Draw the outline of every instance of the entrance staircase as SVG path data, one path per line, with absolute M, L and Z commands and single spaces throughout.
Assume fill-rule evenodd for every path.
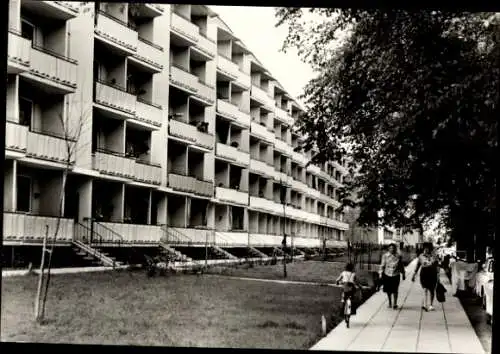
M 238 259 L 238 257 L 237 257 L 225 250 L 217 246 L 213 245 L 212 247 L 213 251 L 223 257 L 221 258 L 223 259 Z
M 248 247 L 248 250 L 250 254 L 255 256 L 256 257 L 262 258 L 266 258 L 269 256 L 264 253 L 253 247 Z
M 74 251 L 80 256 L 87 260 L 96 260 L 101 263 L 105 266 L 113 267 L 114 268 L 119 267 L 123 267 L 124 265 L 122 262 L 116 261 L 116 259 L 112 257 L 108 254 L 104 252 L 100 252 L 99 250 L 81 242 L 81 241 L 76 240 L 72 242 Z
M 162 250 L 162 253 L 165 253 L 166 255 L 174 257 L 174 260 L 180 262 L 192 262 L 192 258 L 188 257 L 180 252 L 171 247 L 164 242 L 160 242 L 159 246 Z

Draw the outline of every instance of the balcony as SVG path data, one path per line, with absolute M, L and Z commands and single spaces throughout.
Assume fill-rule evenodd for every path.
M 247 205 L 248 203 L 248 193 L 232 189 L 221 187 L 216 187 L 215 194 L 216 198 L 219 200 L 238 204 Z
M 23 37 L 14 30 L 9 30 L 8 35 L 8 74 L 17 74 L 21 72 L 29 70 L 30 66 L 31 58 L 31 42 Z
M 240 70 L 239 69 L 238 75 L 234 83 L 246 90 L 250 89 L 251 85 L 251 79 L 250 75 L 245 73 Z
M 102 149 L 98 149 L 93 155 L 93 169 L 98 171 L 103 174 L 124 178 L 129 178 L 134 179 L 136 171 L 135 166 L 136 161 L 133 158 L 125 157 L 126 154 L 109 151 Z
M 217 112 L 224 116 L 232 119 L 243 126 L 248 127 L 250 126 L 250 115 L 244 112 L 240 111 L 238 107 L 227 101 L 222 99 L 217 99 Z
M 51 19 L 64 20 L 66 21 L 76 17 L 78 14 L 78 5 L 76 2 L 62 1 L 22 1 L 22 6 L 27 9 L 34 13 L 41 14 L 45 17 Z
M 212 182 L 202 181 L 190 176 L 183 175 L 172 173 L 168 173 L 168 184 L 172 189 L 184 192 L 202 195 L 204 196 L 211 197 L 213 196 L 213 186 Z
M 147 225 L 111 222 L 99 222 L 94 224 L 95 233 L 101 236 L 100 242 L 107 243 L 105 242 L 114 243 L 118 241 L 129 243 L 159 243 L 163 235 L 163 231 L 160 226 L 154 225 Z
M 216 155 L 218 156 L 245 166 L 249 166 L 249 153 L 240 150 L 232 146 L 220 143 L 217 143 L 216 148 Z
M 275 107 L 274 114 L 275 112 L 275 118 L 291 126 L 295 125 L 294 124 L 294 119 L 289 115 L 287 111 L 282 109 L 278 107 Z
M 194 45 L 198 40 L 199 34 L 199 28 L 189 20 L 178 14 L 172 11 L 171 18 L 171 30 L 182 37 L 186 39 Z
M 309 189 L 307 185 L 304 183 L 294 178 L 293 177 L 291 185 L 293 189 L 295 189 L 305 194 L 307 194 L 309 193 Z
M 273 98 L 269 96 L 267 92 L 263 89 L 255 85 L 251 85 L 251 97 L 256 100 L 258 101 L 265 106 L 269 107 L 270 108 L 274 107 L 274 102 Z
M 4 244 L 7 242 L 22 242 L 42 243 L 46 230 L 47 225 L 49 229 L 49 241 L 53 240 L 57 224 L 59 221 L 59 230 L 56 236 L 56 241 L 65 242 L 71 242 L 74 234 L 74 223 L 73 219 L 60 218 L 47 216 L 41 216 L 12 212 L 4 212 L 3 229 L 3 238 Z
M 161 184 L 161 174 L 162 170 L 160 165 L 138 160 L 136 160 L 135 165 L 135 173 L 134 180 L 145 183 L 157 185 Z
M 280 204 L 277 204 L 270 200 L 263 198 L 258 197 L 250 196 L 250 206 L 251 208 L 265 211 L 273 213 L 278 213 L 282 212 L 282 207 L 280 210 Z
M 210 134 L 199 131 L 197 127 L 189 124 L 172 119 L 169 123 L 169 134 L 176 137 L 190 141 L 194 144 L 198 145 L 207 149 L 213 149 L 214 145 L 214 136 Z
M 215 57 L 216 55 L 217 48 L 217 44 L 212 40 L 206 37 L 198 31 L 197 41 L 195 45 L 195 48 L 201 52 L 206 56 L 211 59 Z
M 257 172 L 257 173 L 262 174 L 271 178 L 274 178 L 275 174 L 274 167 L 269 165 L 266 163 L 262 161 L 252 158 L 251 157 L 250 164 L 250 170 Z
M 77 83 L 77 62 L 73 60 L 53 52 L 47 49 L 32 45 L 31 49 L 30 68 L 29 72 L 22 73 L 22 75 L 35 80 L 44 80 L 49 85 L 53 86 L 62 93 L 70 93 L 75 91 Z
M 215 101 L 215 88 L 211 87 L 204 83 L 196 76 L 190 73 L 185 69 L 179 66 L 171 65 L 170 72 L 170 79 L 171 83 L 181 88 L 186 90 L 190 93 L 200 98 L 209 104 L 213 104 Z
M 127 53 L 132 54 L 136 54 L 138 47 L 138 33 L 129 27 L 128 24 L 100 10 L 96 15 L 97 17 L 97 25 L 94 32 L 105 42 Z
M 237 80 L 235 79 L 238 78 L 240 70 L 238 64 L 234 63 L 230 59 L 225 57 L 224 55 L 218 54 L 217 59 L 217 69 L 227 76 L 233 80 Z
M 162 126 L 163 117 L 162 114 L 162 110 L 160 106 L 154 104 L 138 98 L 136 102 L 135 118 L 140 121 L 154 126 L 158 128 Z
M 22 125 L 13 122 L 7 121 L 6 125 L 5 146 L 6 150 L 10 150 L 20 152 L 26 152 L 27 148 L 28 128 L 27 126 Z
M 251 127 L 250 132 L 255 135 L 264 140 L 271 143 L 274 143 L 275 139 L 275 137 L 273 133 L 269 131 L 266 127 L 254 121 L 251 122 Z
M 293 150 L 291 146 L 289 145 L 284 141 L 278 138 L 277 137 L 274 141 L 274 143 L 275 149 L 286 155 L 291 157 Z
M 97 81 L 95 84 L 95 102 L 113 109 L 132 115 L 136 114 L 136 96 L 129 93 L 123 88 L 122 88 L 117 85 L 113 85 Z
M 40 132 L 28 131 L 26 156 L 29 157 L 63 163 L 68 163 L 68 144 L 70 144 L 69 148 L 73 151 L 76 140 L 68 139 L 44 132 Z M 69 163 L 75 163 L 75 154 L 71 154 Z
M 308 161 L 307 157 L 303 154 L 300 152 L 293 151 L 293 147 L 292 149 L 291 156 L 293 161 L 297 162 L 301 165 L 306 165 Z
M 277 247 L 281 246 L 283 238 L 283 236 L 276 236 L 267 234 L 263 234 L 253 233 L 249 235 L 249 245 L 252 247 Z
M 133 54 L 133 58 L 135 58 L 147 64 L 149 70 L 159 74 L 163 68 L 162 61 L 163 52 L 163 48 L 145 39 L 138 37 L 137 48 L 137 52 Z

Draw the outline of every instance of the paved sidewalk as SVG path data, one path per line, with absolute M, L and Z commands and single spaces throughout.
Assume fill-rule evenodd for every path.
M 358 315 L 351 317 L 351 327 L 346 329 L 345 322 L 341 323 L 325 337 L 310 349 L 312 350 L 404 352 L 409 353 L 426 352 L 439 353 L 465 353 L 484 354 L 484 350 L 458 298 L 452 296 L 451 285 L 447 277 L 441 272 L 441 281 L 447 290 L 445 303 L 441 304 L 435 301 L 434 306 L 436 310 L 432 312 L 426 312 L 422 310 L 422 290 L 417 277 L 415 283 L 411 282 L 411 277 L 416 265 L 416 259 L 407 266 L 407 280 L 401 283 L 398 303 L 402 309 L 396 310 L 387 308 L 387 295 L 381 291 L 375 294 L 358 309 Z

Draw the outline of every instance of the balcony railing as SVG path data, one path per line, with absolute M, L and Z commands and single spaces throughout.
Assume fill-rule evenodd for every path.
M 95 32 L 107 40 L 119 46 L 129 52 L 136 52 L 138 48 L 138 33 L 132 29 L 124 22 L 103 11 L 98 11 L 97 15 L 97 25 L 95 29 Z
M 28 131 L 26 156 L 63 163 L 68 163 L 73 164 L 75 161 L 75 154 L 68 155 L 68 147 L 70 154 L 74 149 L 75 140 L 67 139 L 45 132 Z
M 162 62 L 163 48 L 145 39 L 138 37 L 137 51 L 133 56 L 155 67 L 160 71 L 163 67 Z
M 293 150 L 291 146 L 289 145 L 284 141 L 278 138 L 277 137 L 274 141 L 274 144 L 275 148 L 284 154 L 285 154 L 291 157 Z
M 223 187 L 216 187 L 216 198 L 223 201 L 231 202 L 239 204 L 247 205 L 248 203 L 248 193 L 243 192 L 236 190 Z
M 263 126 L 256 122 L 252 121 L 251 124 L 251 133 L 252 133 L 260 137 L 260 138 L 269 142 L 274 142 L 275 138 L 274 134 L 268 130 L 265 126 Z
M 172 119 L 169 123 L 169 134 L 170 134 L 179 138 L 185 139 L 190 141 L 197 145 L 201 146 L 208 149 L 213 149 L 214 143 L 214 136 L 210 134 L 199 131 L 197 127 L 189 124 Z
M 237 122 L 247 127 L 250 125 L 250 115 L 244 112 L 240 111 L 238 107 L 227 101 L 222 99 L 217 99 L 217 111 L 224 116 L 229 117 L 233 119 Z
M 172 64 L 170 70 L 170 79 L 172 83 L 180 87 L 185 89 L 191 93 L 210 103 L 215 103 L 215 88 L 209 86 L 204 83 L 196 76 L 190 73 L 184 68 L 183 68 L 178 65 Z
M 174 173 L 169 173 L 168 178 L 168 185 L 175 190 L 207 196 L 213 196 L 213 185 L 211 182 L 203 181 L 197 179 L 193 177 Z
M 252 85 L 251 88 L 251 97 L 255 99 L 260 102 L 266 106 L 270 107 L 268 108 L 274 107 L 274 101 L 265 90 L 256 85 Z
M 273 201 L 260 197 L 250 196 L 250 207 L 261 210 L 268 211 L 272 213 L 278 212 L 282 212 L 282 208 L 280 204 L 278 204 Z
M 269 165 L 265 162 L 258 160 L 254 158 L 250 158 L 250 170 L 252 170 L 258 172 L 267 176 L 274 179 L 275 173 L 274 167 Z
M 238 73 L 238 75 L 235 81 L 237 85 L 244 87 L 245 89 L 249 89 L 251 86 L 251 77 L 249 74 L 245 73 L 240 69 Z
M 240 164 L 247 165 L 248 165 L 250 161 L 249 158 L 249 153 L 245 152 L 244 152 L 232 146 L 220 143 L 217 143 L 216 148 L 216 154 L 221 157 L 234 161 Z
M 47 79 L 62 85 L 69 86 L 72 90 L 76 88 L 77 76 L 77 61 L 70 59 L 44 48 L 38 46 L 32 45 L 31 51 L 30 68 L 30 73 L 41 78 Z
M 55 233 L 58 220 L 58 217 L 40 216 L 22 213 L 10 212 L 4 212 L 3 231 L 4 242 L 8 241 L 25 242 L 42 242 L 46 232 L 46 226 L 49 226 L 48 235 L 48 239 L 53 240 L 55 235 L 56 241 L 62 241 L 69 242 L 73 239 L 74 231 L 74 221 L 71 219 L 61 218 L 57 235 Z
M 292 160 L 296 161 L 297 162 L 302 165 L 306 165 L 308 161 L 308 159 L 303 153 L 297 152 L 292 150 Z
M 29 70 L 31 59 L 31 42 L 23 37 L 14 30 L 9 30 L 8 35 L 8 58 L 9 66 L 15 66 L 16 69 L 12 68 L 13 69 L 9 68 L 9 72 L 19 72 L 25 70 Z
M 219 53 L 217 57 L 217 68 L 226 75 L 230 77 L 234 80 L 239 77 L 239 66 L 228 58 L 227 58 Z
M 136 170 L 135 169 L 135 159 L 127 157 L 122 153 L 114 152 L 102 149 L 98 149 L 93 155 L 93 168 L 101 173 L 109 175 L 114 176 L 125 178 L 134 178 Z
M 151 103 L 141 99 L 137 97 L 136 106 L 136 110 L 135 115 L 138 120 L 148 123 L 157 127 L 161 127 L 162 123 L 162 110 L 160 106 Z
M 283 238 L 281 235 L 277 236 L 270 235 L 266 233 L 261 234 L 259 233 L 251 233 L 249 236 L 249 245 L 252 247 L 259 247 L 257 246 L 266 247 L 277 247 L 281 245 Z
M 289 115 L 287 111 L 282 109 L 278 107 L 275 107 L 274 114 L 275 112 L 275 117 L 282 121 L 283 122 L 291 126 L 295 125 L 294 124 L 294 119 Z
M 141 182 L 157 185 L 161 184 L 161 166 L 156 164 L 151 163 L 139 160 L 136 160 L 135 167 L 135 175 L 134 179 Z
M 98 80 L 95 84 L 95 99 L 96 103 L 102 104 L 111 108 L 122 111 L 129 114 L 136 114 L 136 103 L 137 99 L 135 95 L 128 93 L 125 88 L 122 88 L 117 85 L 113 85 L 109 83 L 105 83 Z
M 6 124 L 5 147 L 6 149 L 11 150 L 23 152 L 27 151 L 28 127 L 23 125 L 13 122 L 7 121 Z
M 207 55 L 208 56 L 212 58 L 215 57 L 217 49 L 217 44 L 212 40 L 206 37 L 200 32 L 198 32 L 197 42 L 195 45 L 196 48 Z
M 153 225 L 145 225 L 124 223 L 112 222 L 99 222 L 94 224 L 94 229 L 96 233 L 102 236 L 101 242 L 106 242 L 115 243 L 118 235 L 121 236 L 120 242 L 135 243 L 159 243 L 163 234 L 161 226 Z
M 172 12 L 171 17 L 171 29 L 178 34 L 190 40 L 191 42 L 196 43 L 199 37 L 199 27 L 194 24 L 187 19 L 181 16 L 177 12 Z

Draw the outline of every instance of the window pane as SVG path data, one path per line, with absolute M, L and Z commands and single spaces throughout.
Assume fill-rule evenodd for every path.
M 31 189 L 31 178 L 23 176 L 17 176 L 17 211 L 30 212 Z

